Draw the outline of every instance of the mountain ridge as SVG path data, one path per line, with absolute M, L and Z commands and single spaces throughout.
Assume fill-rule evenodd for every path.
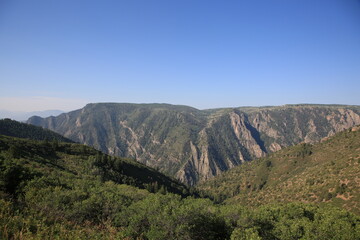
M 53 141 L 68 142 L 74 142 L 69 139 L 66 138 L 59 134 L 47 129 L 43 129 L 42 127 L 36 126 L 15 121 L 16 120 L 6 119 L 0 119 L 0 135 L 4 135 L 12 137 L 32 139 L 33 140 Z
M 54 117 L 43 118 L 33 117 L 29 119 L 28 123 L 48 128 L 78 142 L 93 146 L 102 151 L 109 154 L 135 158 L 139 161 L 177 178 L 190 185 L 195 185 L 198 181 L 210 178 L 241 163 L 264 156 L 269 152 L 273 152 L 301 142 L 314 142 L 360 123 L 360 106 L 303 104 L 299 105 L 263 107 L 246 107 L 199 110 L 188 106 L 164 104 L 100 103 L 94 103 L 77 110 Z
M 25 121 L 29 118 L 33 116 L 47 117 L 52 116 L 57 116 L 65 112 L 66 111 L 58 110 L 54 110 L 34 111 L 29 112 L 17 111 L 0 110 L 0 118 L 8 118 L 13 119 L 17 121 Z

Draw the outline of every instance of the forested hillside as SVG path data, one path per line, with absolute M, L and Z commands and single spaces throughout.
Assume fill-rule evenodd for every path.
M 44 129 L 41 127 L 23 123 L 9 119 L 0 119 L 0 135 L 13 136 L 11 137 L 25 138 L 35 140 L 59 141 L 62 142 L 74 142 L 67 138 L 66 138 L 61 135 L 47 129 Z
M 102 153 L 90 147 L 83 145 L 66 143 L 54 141 L 35 141 L 8 137 L 0 135 L 0 139 L 1 149 L 4 153 L 5 160 L 9 158 L 14 160 L 19 161 L 19 166 L 27 166 L 29 163 L 31 168 L 39 168 L 44 171 L 49 167 L 53 167 L 62 172 L 64 171 L 76 175 L 91 174 L 105 181 L 112 181 L 121 184 L 123 183 L 145 189 L 147 189 L 151 192 L 158 192 L 156 191 L 168 192 L 166 191 L 177 193 L 185 196 L 189 194 L 188 188 L 181 183 L 131 159 L 113 157 Z M 16 192 L 16 188 L 10 191 Z
M 127 160 L 110 157 L 83 145 L 75 144 L 29 140 L 0 136 L 0 239 L 168 239 L 192 240 L 201 239 L 299 239 L 303 237 L 309 239 L 358 239 L 360 235 L 360 217 L 340 209 L 326 205 L 321 207 L 313 205 L 299 204 L 283 204 L 262 206 L 256 209 L 249 209 L 237 203 L 217 205 L 208 199 L 190 197 L 184 198 L 185 188 L 147 168 L 135 165 Z M 155 179 L 158 184 L 151 184 Z
M 261 159 L 246 163 L 241 166 L 236 167 L 223 174 L 201 184 L 198 187 L 212 194 L 217 201 L 224 201 L 228 203 L 240 203 L 245 206 L 259 206 L 267 203 L 290 202 L 298 202 L 328 204 L 347 209 L 360 215 L 360 127 L 354 127 L 332 137 L 324 139 L 319 143 L 313 145 L 304 143 L 281 150 L 266 157 Z
M 185 106 L 177 106 L 165 104 L 138 104 L 98 103 L 88 105 L 81 109 L 54 117 L 44 118 L 34 117 L 28 120 L 29 123 L 48 128 L 69 138 L 74 141 L 92 146 L 106 153 L 133 158 L 164 173 L 174 176 L 189 185 L 194 185 L 199 181 L 208 179 L 247 161 L 264 156 L 268 153 L 303 142 L 312 143 L 360 123 L 360 106 L 324 105 L 288 105 L 276 107 L 240 108 L 201 110 Z
M 299 203 L 268 205 L 262 205 L 256 208 L 248 208 L 242 201 L 234 200 L 221 205 L 216 204 L 209 199 L 201 198 L 176 181 L 132 160 L 109 156 L 84 145 L 55 141 L 40 141 L 10 137 L 0 135 L 0 239 L 145 239 L 156 240 L 171 239 L 185 240 L 232 239 L 352 239 L 360 239 L 360 217 L 339 208 L 333 207 L 327 202 L 321 205 L 314 205 Z M 306 147 L 300 154 L 306 156 L 310 153 Z M 349 184 L 348 189 L 343 190 L 351 193 L 353 185 Z M 349 134 L 349 140 L 353 139 Z

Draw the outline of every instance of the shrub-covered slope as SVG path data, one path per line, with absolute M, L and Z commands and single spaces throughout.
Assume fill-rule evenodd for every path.
M 88 146 L 72 143 L 66 143 L 55 141 L 39 141 L 15 138 L 0 135 L 0 148 L 2 161 L 7 162 L 11 168 L 13 163 L 17 166 L 26 167 L 36 172 L 30 176 L 46 176 L 53 174 L 57 177 L 67 174 L 63 179 L 67 181 L 70 178 L 83 176 L 88 177 L 99 178 L 103 181 L 112 181 L 116 183 L 123 184 L 122 183 L 145 189 L 154 192 L 160 191 L 165 192 L 167 191 L 185 195 L 189 194 L 188 188 L 184 185 L 175 180 L 160 173 L 155 170 L 133 160 L 106 155 Z M 10 172 L 8 177 L 16 179 L 16 172 L 15 175 Z M 12 187 L 14 181 L 10 178 L 9 183 Z M 10 192 L 14 193 L 18 190 L 14 188 Z
M 11 137 L 25 138 L 35 140 L 49 140 L 47 141 L 54 140 L 64 142 L 74 142 L 70 140 L 71 139 L 66 138 L 59 134 L 54 132 L 47 129 L 44 129 L 41 127 L 36 126 L 28 124 L 18 122 L 14 120 L 8 119 L 0 119 L 0 135 L 13 136 Z
M 110 157 L 88 147 L 77 144 L 42 141 L 37 141 L 0 136 L 0 239 L 142 239 L 159 240 L 166 239 L 189 240 L 248 239 L 346 239 L 351 240 L 360 238 L 360 217 L 343 210 L 328 206 L 318 206 L 303 204 L 286 204 L 262 206 L 254 211 L 237 204 L 218 206 L 209 200 L 191 197 L 183 198 L 179 194 L 168 193 L 187 190 L 183 186 L 148 168 L 125 159 Z M 139 187 L 158 192 L 152 193 Z
M 360 127 L 354 127 L 332 137 L 324 139 L 319 143 L 313 145 L 304 143 L 281 150 L 266 157 L 246 163 L 241 166 L 236 167 L 198 186 L 202 190 L 207 191 L 219 201 L 225 200 L 229 203 L 238 203 L 249 206 L 258 206 L 266 203 L 279 202 L 291 202 L 296 201 L 303 202 L 326 203 L 347 209 L 358 214 L 360 214 Z

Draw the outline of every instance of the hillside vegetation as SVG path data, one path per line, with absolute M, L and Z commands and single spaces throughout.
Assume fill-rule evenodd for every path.
M 37 141 L 8 137 L 0 135 L 0 144 L 5 160 L 9 158 L 17 162 L 18 166 L 30 166 L 30 168 L 41 169 L 43 174 L 48 171 L 52 172 L 56 170 L 54 174 L 58 176 L 59 172 L 65 172 L 73 176 L 92 175 L 104 181 L 112 181 L 121 184 L 123 183 L 137 187 L 147 189 L 151 192 L 156 192 L 161 190 L 163 192 L 173 192 L 184 196 L 189 195 L 189 191 L 187 187 L 181 183 L 131 159 L 114 157 L 104 154 L 99 151 L 85 145 L 65 143 L 54 141 Z
M 323 206 L 298 203 L 266 205 L 251 209 L 236 201 L 221 205 L 214 204 L 211 200 L 192 196 L 185 186 L 147 167 L 132 160 L 109 156 L 84 145 L 54 141 L 40 141 L 4 136 L 0 136 L 0 239 L 140 239 L 160 240 L 167 239 L 192 240 L 225 239 L 345 239 L 351 240 L 360 238 L 360 217 L 339 208 L 333 207 L 325 202 Z
M 97 103 L 88 105 L 81 109 L 54 117 L 45 118 L 35 117 L 29 119 L 28 123 L 50 129 L 75 141 L 91 146 L 106 153 L 119 156 L 133 158 L 147 165 L 176 178 L 189 185 L 194 185 L 199 181 L 209 179 L 244 162 L 265 156 L 267 154 L 301 142 L 312 143 L 360 123 L 360 106 L 324 105 L 288 105 L 276 107 L 252 107 L 200 110 L 185 106 L 177 106 L 165 104 L 132 104 L 110 103 Z
M 25 138 L 35 140 L 41 140 L 67 142 L 73 142 L 73 141 L 59 134 L 54 132 L 47 129 L 43 129 L 42 127 L 38 127 L 33 125 L 22 123 L 19 122 L 14 120 L 8 119 L 0 119 L 0 135 L 13 136 L 11 137 Z
M 304 143 L 278 151 L 264 158 L 243 164 L 199 185 L 198 188 L 208 192 L 218 201 L 224 201 L 227 203 L 239 203 L 245 206 L 259 206 L 267 203 L 290 202 L 298 202 L 328 204 L 347 209 L 355 213 L 360 214 L 360 127 L 354 127 L 332 137 L 324 139 L 322 142 L 313 145 Z

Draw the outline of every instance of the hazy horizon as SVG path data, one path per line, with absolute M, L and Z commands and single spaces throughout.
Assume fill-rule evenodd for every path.
M 243 108 L 252 107 L 256 108 L 267 107 L 279 107 L 289 105 L 331 105 L 338 106 L 336 105 L 343 106 L 360 106 L 355 104 L 332 103 L 305 103 L 307 102 L 299 103 L 289 103 L 278 105 L 250 105 L 224 106 L 218 107 L 202 108 L 198 108 L 194 106 L 185 104 L 176 104 L 161 102 L 124 102 L 108 102 L 90 102 L 75 108 L 67 108 L 67 110 L 59 109 L 29 110 L 31 111 L 25 110 L 16 110 L 14 111 L 5 109 L 0 107 L 0 118 L 9 118 L 5 115 L 9 113 L 9 116 L 18 115 L 26 115 L 38 113 L 40 114 L 38 116 L 43 115 L 40 113 L 44 113 L 44 115 L 47 115 L 47 112 L 59 112 L 59 114 L 78 110 L 84 108 L 88 104 L 104 104 L 108 103 L 127 104 L 149 105 L 154 104 L 162 104 L 178 106 L 185 106 L 194 108 L 200 110 L 205 110 L 227 108 Z

